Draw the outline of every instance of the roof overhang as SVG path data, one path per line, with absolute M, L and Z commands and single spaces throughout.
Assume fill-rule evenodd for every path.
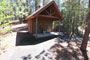
M 25 19 L 28 20 L 34 20 L 37 16 L 38 18 L 39 19 L 43 19 L 44 17 L 44 19 L 57 20 L 63 20 L 65 18 L 62 17 L 60 12 L 55 2 L 53 1 L 51 1 L 51 2 L 44 6 L 39 9 Z M 53 16 L 43 15 L 39 14 L 42 12 L 47 8 L 51 6 L 52 4 L 55 8 L 57 12 L 56 12 L 58 16 L 59 17 Z

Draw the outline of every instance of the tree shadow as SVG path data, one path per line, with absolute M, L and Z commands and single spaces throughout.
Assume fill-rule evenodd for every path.
M 30 54 L 26 56 L 25 56 L 20 57 L 24 60 L 30 60 L 31 59 L 31 55 Z
M 89 60 L 89 59 L 86 52 L 84 51 L 79 50 L 81 49 L 75 49 L 72 47 L 68 47 L 66 48 L 59 44 L 60 45 L 57 44 L 50 49 L 52 50 L 53 49 L 52 53 L 53 51 L 54 55 L 56 52 L 55 60 Z
M 48 60 L 89 60 L 88 55 L 87 55 L 87 51 L 82 51 L 82 50 L 81 51 L 78 45 L 80 44 L 74 41 L 74 43 L 71 43 L 71 41 L 69 42 L 65 40 L 63 40 L 58 37 L 56 40 L 57 43 L 50 47 L 48 50 L 43 50 L 37 55 L 34 57 L 36 60 L 47 60 L 48 59 Z M 68 45 L 64 46 L 64 44 L 61 43 L 66 43 Z M 28 56 L 24 56 L 27 57 L 27 60 L 28 60 Z M 24 57 L 23 60 L 24 60 Z M 74 43 L 76 43 L 74 44 Z M 51 54 L 53 54 L 51 55 Z M 32 57 L 31 58 L 32 59 Z M 53 56 L 52 55 L 53 55 Z
M 58 44 L 57 44 L 52 47 L 51 48 L 51 49 L 55 49 L 56 47 L 56 50 L 54 52 L 58 53 L 57 54 L 55 59 L 58 60 L 89 60 L 87 53 L 87 51 L 84 51 L 80 49 L 80 44 L 81 46 L 80 42 L 81 44 L 81 40 L 76 39 L 76 41 L 70 40 L 69 42 L 63 39 L 64 40 L 60 39 L 60 37 L 57 38 Z M 66 47 L 60 44 L 64 42 L 65 42 L 68 44 L 67 47 Z M 76 43 L 75 44 L 75 45 L 72 43 L 71 45 L 71 41 L 72 42 Z

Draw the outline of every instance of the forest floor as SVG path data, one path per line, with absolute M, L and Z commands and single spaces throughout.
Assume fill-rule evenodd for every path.
M 16 44 L 17 32 L 21 30 L 17 29 L 20 28 L 22 31 L 23 29 L 19 27 L 17 28 L 15 28 L 17 26 L 18 25 L 14 26 L 14 30 L 14 32 L 13 32 L 1 37 L 0 40 L 1 38 L 3 39 L 3 43 L 1 44 L 9 44 L 7 49 L 6 50 L 5 52 L 0 55 L 0 60 L 90 60 L 90 40 L 89 40 L 87 48 L 87 49 L 86 53 L 85 51 L 81 51 L 80 49 L 82 38 L 72 38 L 71 40 L 69 39 L 62 39 L 59 37 L 58 37 L 51 39 L 48 40 L 37 44 L 23 45 L 16 46 Z M 22 24 L 22 26 L 26 26 L 24 25 Z

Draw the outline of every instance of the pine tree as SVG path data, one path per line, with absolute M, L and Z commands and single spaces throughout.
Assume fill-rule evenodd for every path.
M 87 18 L 87 22 L 84 35 L 83 40 L 81 46 L 81 50 L 86 50 L 88 42 L 90 30 L 90 10 L 89 10 Z M 89 7 L 87 8 L 90 8 L 90 0 L 89 1 Z

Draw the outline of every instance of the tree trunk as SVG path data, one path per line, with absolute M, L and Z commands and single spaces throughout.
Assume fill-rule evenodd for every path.
M 35 12 L 38 8 L 38 5 L 37 7 L 38 2 L 39 1 L 35 0 Z
M 88 12 L 87 21 L 87 25 L 85 29 L 85 33 L 83 39 L 81 46 L 81 50 L 86 50 L 89 37 L 90 29 L 90 11 Z M 90 7 L 90 0 L 89 1 L 89 9 Z
M 45 4 L 45 0 L 43 0 L 43 7 Z

